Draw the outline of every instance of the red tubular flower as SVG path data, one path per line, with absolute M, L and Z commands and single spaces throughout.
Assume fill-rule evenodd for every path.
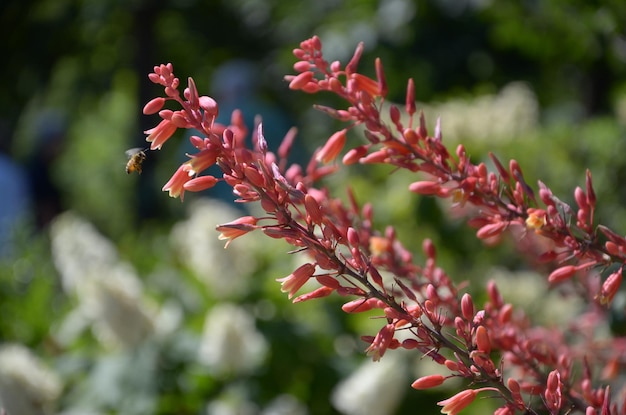
M 281 282 L 281 292 L 288 292 L 288 298 L 291 299 L 296 292 L 308 281 L 315 271 L 315 264 L 311 263 L 308 263 L 303 265 L 298 268 L 292 273 L 286 277 L 280 279 L 276 279 L 277 282 Z
M 333 134 L 319 152 L 317 153 L 316 158 L 319 161 L 323 163 L 327 163 L 335 159 L 339 154 L 343 148 L 345 144 L 346 140 L 346 136 L 347 130 L 343 129 Z
M 227 240 L 224 248 L 227 248 L 230 243 L 235 239 L 257 228 L 256 224 L 258 220 L 256 217 L 250 216 L 244 216 L 226 224 L 216 226 L 217 231 L 221 232 L 217 239 L 223 240 Z
M 438 402 L 437 405 L 443 406 L 441 413 L 449 415 L 455 415 L 457 414 L 466 407 L 473 402 L 479 390 L 467 389 L 445 400 Z
M 386 324 L 377 334 L 370 345 L 366 350 L 367 355 L 372 357 L 373 361 L 379 361 L 386 351 L 392 342 L 395 331 L 395 324 Z
M 187 170 L 187 166 L 183 163 L 177 170 L 167 183 L 163 186 L 162 191 L 168 191 L 170 197 L 179 197 L 183 200 L 185 190 L 184 186 L 187 182 L 191 180 Z
M 219 153 L 216 149 L 206 149 L 197 153 L 190 155 L 191 159 L 186 163 L 187 167 L 188 174 L 192 176 L 200 173 L 215 164 Z
M 502 164 L 493 154 L 489 155 L 495 167 L 491 172 L 485 163 L 473 163 L 462 144 L 452 148 L 443 144 L 441 125 L 438 120 L 430 137 L 422 111 L 417 122 L 414 81 L 408 80 L 404 115 L 397 106 L 383 106 L 387 85 L 381 61 L 376 59 L 376 75 L 373 79 L 356 72 L 364 47 L 360 44 L 348 66 L 323 60 L 319 37 L 304 40 L 294 53 L 298 59 L 294 74 L 286 77 L 291 88 L 306 92 L 329 91 L 347 102 L 343 108 L 319 107 L 323 112 L 349 125 L 331 136 L 306 169 L 297 165 L 286 170 L 286 158 L 293 141 L 293 132 L 274 155 L 266 146 L 260 123 L 250 142 L 242 113 L 234 111 L 228 127 L 214 123 L 218 105 L 212 98 L 199 96 L 192 79 L 182 99 L 178 90 L 179 83 L 170 64 L 158 66 L 148 78 L 164 87 L 166 97 L 153 99 L 143 108 L 146 114 L 160 113 L 161 123 L 147 132 L 152 149 L 159 149 L 178 128 L 195 128 L 202 137 L 191 138 L 197 153 L 174 174 L 163 189 L 182 198 L 185 190 L 199 190 L 212 186 L 218 180 L 211 176 L 193 177 L 216 162 L 241 202 L 257 201 L 265 211 L 263 232 L 273 238 L 279 238 L 312 255 L 312 260 L 278 282 L 291 299 L 313 277 L 322 287 L 296 297 L 294 303 L 332 294 L 352 297 L 341 309 L 351 314 L 377 308 L 384 325 L 376 335 L 363 339 L 370 342 L 366 351 L 376 362 L 389 349 L 400 347 L 422 353 L 472 384 L 491 387 L 463 391 L 439 403 L 443 414 L 456 415 L 473 402 L 479 391 L 492 390 L 506 402 L 495 413 L 509 415 L 517 411 L 557 413 L 567 405 L 572 412 L 607 413 L 613 409 L 608 388 L 591 386 L 596 383 L 589 372 L 581 382 L 570 380 L 572 367 L 578 367 L 577 358 L 606 369 L 607 377 L 618 370 L 624 347 L 617 342 L 599 346 L 585 337 L 583 347 L 572 348 L 562 331 L 530 327 L 530 320 L 513 312 L 512 304 L 505 304 L 493 281 L 487 286 L 488 302 L 478 313 L 469 294 L 459 298 L 459 289 L 436 264 L 434 244 L 424 243 L 425 265 L 419 265 L 391 231 L 378 234 L 370 207 L 359 207 L 352 195 L 349 205 L 331 197 L 325 188 L 315 189 L 316 181 L 338 167 L 318 165 L 334 161 L 345 148 L 348 128 L 361 127 L 365 141 L 343 157 L 344 163 L 383 163 L 428 177 L 410 185 L 410 192 L 439 197 L 453 197 L 453 205 L 471 205 L 469 223 L 477 229 L 476 237 L 493 242 L 510 227 L 513 232 L 535 230 L 542 238 L 530 234 L 514 240 L 534 257 L 561 262 L 548 278 L 551 283 L 564 281 L 593 266 L 609 267 L 626 259 L 626 238 L 602 226 L 592 226 L 596 199 L 589 171 L 585 187 L 576 188 L 574 209 L 556 197 L 542 182 L 538 186 L 541 209 L 516 160 Z M 226 243 L 257 228 L 257 219 L 250 216 L 217 227 Z M 622 282 L 621 268 L 606 278 L 596 298 L 600 304 L 610 304 Z M 520 379 L 509 379 L 506 385 L 490 356 L 492 347 Z M 447 377 L 432 374 L 413 381 L 412 388 L 424 389 L 440 385 Z M 176 101 L 183 109 L 163 110 L 164 101 Z M 408 335 L 401 343 L 394 338 L 397 328 Z M 581 274 L 581 287 L 594 287 L 586 276 Z M 545 379 L 537 375 L 537 367 L 550 373 Z M 389 107 L 389 118 L 381 117 L 380 110 Z M 573 320 L 575 324 L 589 324 L 587 318 Z M 321 275 L 314 275 L 316 269 L 328 269 Z M 573 340 L 582 330 L 571 330 Z
M 355 91 L 364 91 L 368 93 L 372 97 L 381 96 L 381 92 L 380 88 L 379 83 L 372 79 L 363 75 L 357 73 L 353 73 L 350 79 L 352 82 L 349 83 Z
M 162 120 L 157 126 L 151 129 L 143 132 L 150 135 L 146 139 L 146 141 L 151 143 L 150 149 L 153 150 L 161 149 L 162 145 L 173 135 L 177 128 L 170 120 Z

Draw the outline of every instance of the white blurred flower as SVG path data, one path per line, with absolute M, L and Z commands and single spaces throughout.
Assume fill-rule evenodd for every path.
M 214 296 L 218 298 L 230 297 L 242 295 L 247 292 L 249 282 L 247 277 L 256 269 L 254 238 L 240 238 L 235 242 L 229 245 L 228 249 L 224 249 L 224 242 L 218 239 L 219 234 L 215 229 L 217 225 L 229 222 L 242 216 L 241 212 L 222 202 L 206 198 L 195 200 L 190 207 L 190 215 L 188 219 L 175 225 L 171 233 L 171 243 L 184 262 L 200 280 L 207 284 Z
M 293 395 L 283 394 L 272 400 L 263 410 L 260 415 L 307 415 L 309 410 L 297 399 Z
M 333 392 L 331 399 L 333 406 L 342 413 L 348 415 L 384 415 L 393 414 L 407 389 L 408 375 L 406 371 L 406 361 L 400 353 L 391 353 L 383 357 L 379 362 L 365 361 L 361 367 L 337 385 Z
M 201 342 L 198 354 L 199 360 L 210 367 L 214 373 L 249 373 L 258 367 L 263 361 L 268 349 L 267 342 L 261 333 L 256 329 L 254 318 L 241 307 L 228 303 L 223 303 L 217 305 L 210 310 L 206 318 Z
M 207 415 L 257 415 L 259 412 L 258 406 L 249 400 L 249 391 L 240 384 L 231 384 L 222 391 L 219 397 L 209 402 L 207 406 Z
M 258 412 L 257 407 L 253 403 L 240 401 L 236 402 L 230 401 L 226 401 L 216 400 L 211 402 L 207 406 L 207 415 L 256 415 Z
M 117 251 L 114 245 L 97 231 L 93 225 L 72 212 L 65 212 L 55 218 L 50 227 L 52 256 L 55 265 L 60 275 L 63 288 L 69 294 L 75 293 L 76 285 L 82 281 L 91 270 L 103 270 L 119 262 Z
M 62 383 L 58 376 L 44 365 L 31 351 L 22 345 L 14 344 L 2 344 L 0 348 L 0 408 L 4 408 L 9 415 L 49 414 L 54 401 L 58 398 L 62 390 Z
M 521 82 L 514 82 L 507 85 L 497 94 L 483 95 L 467 100 L 456 99 L 441 104 L 423 105 L 417 105 L 423 108 L 426 119 L 433 123 L 439 117 L 441 121 L 444 138 L 456 141 L 467 138 L 484 141 L 500 140 L 516 137 L 533 130 L 537 127 L 539 118 L 539 107 L 536 97 L 531 89 L 525 84 Z
M 96 336 L 102 343 L 110 345 L 119 345 L 130 348 L 135 347 L 145 339 L 153 335 L 155 330 L 154 316 L 156 315 L 156 307 L 149 305 L 143 298 L 141 281 L 134 274 L 131 270 L 119 265 L 107 271 L 106 278 L 94 278 L 87 280 L 80 291 L 81 309 L 86 315 L 91 318 L 93 330 Z
M 120 261 L 114 245 L 97 231 L 90 223 L 72 213 L 68 212 L 61 215 L 51 225 L 51 241 L 54 262 L 61 276 L 63 286 L 68 294 L 75 295 L 79 302 L 78 306 L 64 321 L 56 334 L 58 342 L 69 345 L 84 328 L 90 326 L 98 339 L 108 345 L 119 345 L 130 348 L 137 346 L 140 342 L 154 334 L 156 321 L 157 307 L 144 299 L 142 284 L 130 265 Z

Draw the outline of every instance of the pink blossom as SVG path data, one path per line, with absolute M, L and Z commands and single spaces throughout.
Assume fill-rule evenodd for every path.
M 146 141 L 151 143 L 150 149 L 153 150 L 161 149 L 162 145 L 173 135 L 177 128 L 170 120 L 162 120 L 157 126 L 149 130 L 145 131 L 145 133 L 150 135 L 146 139 Z
M 183 199 L 185 188 L 184 190 L 184 186 L 191 178 L 188 173 L 187 169 L 185 165 L 181 165 L 174 174 L 171 178 L 163 187 L 162 191 L 168 191 L 170 197 L 179 197 Z
M 467 389 L 445 400 L 438 402 L 437 404 L 443 407 L 440 413 L 451 415 L 456 415 L 466 407 L 473 402 L 479 390 Z
M 278 282 L 291 299 L 313 277 L 321 286 L 292 300 L 298 302 L 335 295 L 348 297 L 341 309 L 349 314 L 369 310 L 383 326 L 375 336 L 362 336 L 369 344 L 365 352 L 377 361 L 388 351 L 400 347 L 433 360 L 451 375 L 425 375 L 411 385 L 417 390 L 435 386 L 452 376 L 465 379 L 468 385 L 482 385 L 483 389 L 467 389 L 439 403 L 444 414 L 456 414 L 468 406 L 480 391 L 491 390 L 494 399 L 502 400 L 496 414 L 559 412 L 615 413 L 608 386 L 598 386 L 595 367 L 612 377 L 626 350 L 618 338 L 600 343 L 586 332 L 603 317 L 597 308 L 588 307 L 586 314 L 573 316 L 567 328 L 538 326 L 489 281 L 485 296 L 476 291 L 475 298 L 484 298 L 484 307 L 478 311 L 471 296 L 439 265 L 433 241 L 423 241 L 423 256 L 415 253 L 401 242 L 394 227 L 380 227 L 371 203 L 364 203 L 349 190 L 346 202 L 336 197 L 319 180 L 339 170 L 339 165 L 320 165 L 334 161 L 345 148 L 344 163 L 381 163 L 416 174 L 407 191 L 427 197 L 452 198 L 452 208 L 471 226 L 477 228 L 476 237 L 493 245 L 511 233 L 511 240 L 541 272 L 551 266 L 544 276 L 551 284 L 567 281 L 576 275 L 576 290 L 586 302 L 594 298 L 602 305 L 610 304 L 622 284 L 622 269 L 626 256 L 626 238 L 605 226 L 595 224 L 594 216 L 597 200 L 589 171 L 584 185 L 573 190 L 574 207 L 560 200 L 544 183 L 537 182 L 538 192 L 526 179 L 516 159 L 503 163 L 492 153 L 493 172 L 485 162 L 474 163 L 464 145 L 447 146 L 439 119 L 430 137 L 424 113 L 417 114 L 414 80 L 408 80 L 404 108 L 386 104 L 387 81 L 380 58 L 375 60 L 375 80 L 357 71 L 365 46 L 359 43 L 349 63 L 326 62 L 318 36 L 305 40 L 294 50 L 295 74 L 285 76 L 291 88 L 310 93 L 327 90 L 345 102 L 339 109 L 321 105 L 318 110 L 348 125 L 330 136 L 307 166 L 288 165 L 286 158 L 296 133 L 292 129 L 275 155 L 264 138 L 261 122 L 252 133 L 252 147 L 241 111 L 233 111 L 229 126 L 214 123 L 219 107 L 213 98 L 200 96 L 192 79 L 180 97 L 179 83 L 171 64 L 156 66 L 148 79 L 164 87 L 164 97 L 154 98 L 143 108 L 146 114 L 158 113 L 162 122 L 146 132 L 152 149 L 160 148 L 180 128 L 195 129 L 191 142 L 196 149 L 162 189 L 182 199 L 185 190 L 198 191 L 215 185 L 217 177 L 198 175 L 216 164 L 241 204 L 257 202 L 264 211 L 264 226 L 257 226 L 258 218 L 249 215 L 216 227 L 227 246 L 238 237 L 260 227 L 266 236 L 283 240 L 312 259 Z M 347 131 L 358 125 L 362 141 L 347 149 Z M 590 270 L 604 271 L 610 267 L 613 271 L 602 284 Z M 516 375 L 505 383 L 501 367 Z M 181 106 L 178 110 L 163 109 L 164 101 Z M 403 341 L 394 338 L 396 330 L 402 330 Z M 502 362 L 491 361 L 492 351 Z M 314 275 L 316 269 L 324 270 L 322 275 Z
M 224 248 L 227 248 L 230 243 L 235 239 L 252 231 L 256 229 L 257 218 L 253 216 L 245 216 L 237 219 L 231 222 L 225 224 L 219 225 L 216 228 L 217 231 L 221 232 L 218 239 L 227 241 Z
M 386 324 L 378 333 L 373 340 L 370 345 L 366 350 L 367 355 L 372 357 L 373 361 L 379 361 L 385 353 L 387 349 L 390 345 L 393 339 L 395 331 L 395 326 L 392 324 Z
M 291 299 L 295 294 L 310 278 L 314 274 L 315 270 L 315 264 L 311 263 L 307 263 L 300 266 L 296 270 L 286 277 L 275 280 L 281 283 L 281 291 L 290 294 L 287 296 Z

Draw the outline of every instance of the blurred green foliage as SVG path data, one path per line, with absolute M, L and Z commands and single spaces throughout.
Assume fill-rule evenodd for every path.
M 281 77 L 292 70 L 291 50 L 303 39 L 318 33 L 331 59 L 349 59 L 358 41 L 366 41 L 361 70 L 372 75 L 374 57 L 381 56 L 389 83 L 391 100 L 403 103 L 407 77 L 414 77 L 420 102 L 474 101 L 485 94 L 494 94 L 513 81 L 524 81 L 535 95 L 540 113 L 533 128 L 492 139 L 479 131 L 489 129 L 493 120 L 474 116 L 478 133 L 446 137 L 446 118 L 442 119 L 444 139 L 452 145 L 463 141 L 474 160 L 486 160 L 490 150 L 503 160 L 518 159 L 530 184 L 542 179 L 563 200 L 572 202 L 574 186 L 584 186 L 585 167 L 591 169 L 598 198 L 598 220 L 617 229 L 626 228 L 624 150 L 626 115 L 626 4 L 621 1 L 476 1 L 418 0 L 285 2 L 278 0 L 183 1 L 147 2 L 40 0 L 25 2 L 10 0 L 0 5 L 0 27 L 4 28 L 2 77 L 5 81 L 4 94 L 0 94 L 1 148 L 26 168 L 44 146 L 45 133 L 52 127 L 42 115 L 53 111 L 61 122 L 64 140 L 47 171 L 63 210 L 78 212 L 115 244 L 121 258 L 135 267 L 148 297 L 160 306 L 171 303 L 180 308 L 182 322 L 169 338 L 150 338 L 134 349 L 111 349 L 101 345 L 92 331 L 84 331 L 69 344 L 57 345 L 54 337 L 80 300 L 61 289 L 61 278 L 51 259 L 48 223 L 20 229 L 13 254 L 0 262 L 0 341 L 26 345 L 58 372 L 66 387 L 56 403 L 56 409 L 76 408 L 97 413 L 143 414 L 204 413 L 211 402 L 250 403 L 256 408 L 248 412 L 241 408 L 227 413 L 256 413 L 280 394 L 293 394 L 311 414 L 337 413 L 329 401 L 336 383 L 356 370 L 363 359 L 359 335 L 376 333 L 379 321 L 344 315 L 339 297 L 291 306 L 274 280 L 293 271 L 293 261 L 285 259 L 286 246 L 256 247 L 254 275 L 244 296 L 227 299 L 215 296 L 171 245 L 172 226 L 188 218 L 192 195 L 182 204 L 159 191 L 182 157 L 174 144 L 147 160 L 145 175 L 128 177 L 124 172 L 125 149 L 144 145 L 142 131 L 152 127 L 156 117 L 141 117 L 141 106 L 160 91 L 148 83 L 146 75 L 155 64 L 172 62 L 178 77 L 193 76 L 201 92 L 211 93 L 210 76 L 221 63 L 243 57 L 259 64 L 256 80 L 263 98 L 280 108 L 300 128 L 300 144 L 309 152 L 321 144 L 337 125 L 309 109 L 313 102 L 337 104 L 330 95 L 310 96 L 289 92 Z M 341 198 L 348 182 L 360 203 L 375 202 L 375 226 L 396 225 L 400 239 L 420 257 L 421 240 L 427 236 L 436 241 L 442 263 L 454 280 L 481 280 L 493 265 L 518 269 L 524 260 L 507 245 L 486 249 L 476 242 L 472 229 L 446 215 L 442 204 L 407 193 L 412 176 L 383 167 L 356 166 L 327 180 Z M 228 299 L 246 306 L 272 349 L 254 374 L 217 376 L 195 359 L 206 315 L 213 306 Z M 445 390 L 428 393 L 406 392 L 395 413 L 414 413 L 416 407 L 437 409 L 433 403 L 451 394 Z M 405 385 L 419 372 L 420 356 L 411 356 Z M 434 128 L 436 114 L 429 114 L 429 128 Z

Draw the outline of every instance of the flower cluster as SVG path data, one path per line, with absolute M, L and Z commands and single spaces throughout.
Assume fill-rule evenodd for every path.
M 201 191 L 223 180 L 232 187 L 238 203 L 258 202 L 265 213 L 261 216 L 246 216 L 216 227 L 226 244 L 256 229 L 271 238 L 282 239 L 311 258 L 278 282 L 294 303 L 335 294 L 349 298 L 342 308 L 347 314 L 378 310 L 384 323 L 377 335 L 363 337 L 372 360 L 380 360 L 389 349 L 415 350 L 446 368 L 450 375 L 430 375 L 417 379 L 412 385 L 416 390 L 439 386 L 452 376 L 468 379 L 470 387 L 439 403 L 444 414 L 457 414 L 474 400 L 478 393 L 488 391 L 503 402 L 495 413 L 501 415 L 525 412 L 608 414 L 623 411 L 612 399 L 610 384 L 625 363 L 626 345 L 616 340 L 599 342 L 592 335 L 593 322 L 602 317 L 621 285 L 623 264 L 626 258 L 626 238 L 594 221 L 596 202 L 591 173 L 587 172 L 585 186 L 574 190 L 575 208 L 562 202 L 541 182 L 537 191 L 527 183 L 520 165 L 513 159 L 506 166 L 493 154 L 489 155 L 496 171 L 490 171 L 485 163 L 473 164 L 462 145 L 450 150 L 443 142 L 439 120 L 431 136 L 423 114 L 417 112 L 413 80 L 408 80 L 405 106 L 386 105 L 387 84 L 381 60 L 375 61 L 375 80 L 356 71 L 364 48 L 360 44 L 348 64 L 325 61 L 320 39 L 313 36 L 294 50 L 296 74 L 285 76 L 291 89 L 312 93 L 327 91 L 345 100 L 346 108 L 317 107 L 347 125 L 331 136 L 305 167 L 288 163 L 287 158 L 296 130 L 289 131 L 276 153 L 269 151 L 260 122 L 247 143 L 248 132 L 239 111 L 233 112 L 229 126 L 217 124 L 218 104 L 209 96 L 200 96 L 191 77 L 182 95 L 171 64 L 157 66 L 148 78 L 164 87 L 165 97 L 155 98 L 144 107 L 144 114 L 159 114 L 162 122 L 146 133 L 152 149 L 160 149 L 178 128 L 194 129 L 198 133 L 189 139 L 197 151 L 182 164 L 162 190 L 182 199 L 185 191 Z M 552 328 L 534 327 L 522 311 L 505 302 L 493 281 L 486 286 L 488 301 L 479 309 L 469 294 L 462 293 L 438 264 L 436 249 L 430 240 L 423 241 L 424 264 L 418 264 L 413 253 L 400 242 L 391 226 L 382 231 L 373 228 L 373 206 L 369 202 L 361 206 L 353 193 L 345 204 L 319 185 L 319 179 L 333 173 L 339 166 L 331 163 L 343 152 L 344 165 L 382 163 L 421 174 L 421 179 L 410 184 L 407 190 L 424 196 L 451 199 L 453 207 L 463 208 L 479 239 L 495 244 L 506 232 L 517 231 L 520 249 L 540 263 L 554 264 L 548 279 L 550 283 L 576 282 L 590 307 L 568 327 Z M 347 131 L 361 125 L 365 142 L 344 152 Z M 221 178 L 202 173 L 214 164 L 223 172 Z M 318 287 L 299 295 L 302 286 L 316 280 Z M 162 109 L 167 101 L 176 101 L 181 110 Z M 613 270 L 600 285 L 597 271 Z

